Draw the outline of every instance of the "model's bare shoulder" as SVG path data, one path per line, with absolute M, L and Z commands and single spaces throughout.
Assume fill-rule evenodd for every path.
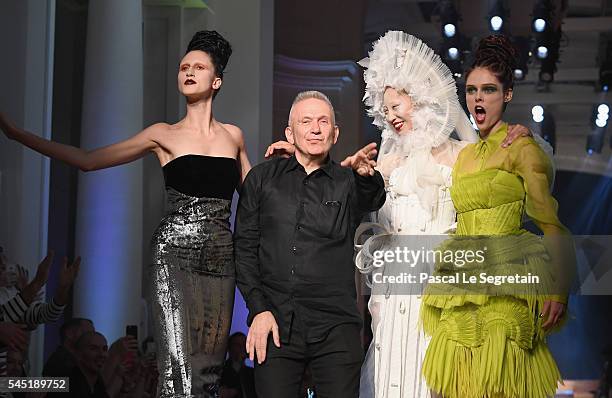
M 239 127 L 232 124 L 226 123 L 220 123 L 222 127 L 230 133 L 234 139 L 241 141 L 243 141 L 243 133 L 241 129 Z
M 156 123 L 149 126 L 142 130 L 140 134 L 154 141 L 158 141 L 164 135 L 171 130 L 172 126 L 167 123 L 159 122 L 161 123 Z
M 164 133 L 176 128 L 177 124 L 172 125 L 164 122 L 160 122 L 151 125 L 144 130 L 142 131 L 147 131 L 149 134 Z

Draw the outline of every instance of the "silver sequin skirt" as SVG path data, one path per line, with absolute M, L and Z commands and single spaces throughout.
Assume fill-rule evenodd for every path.
M 235 286 L 235 269 L 233 255 L 232 236 L 229 224 L 231 200 L 193 197 L 181 193 L 171 188 L 167 188 L 167 213 L 152 237 L 153 262 L 149 275 L 152 288 L 153 317 L 155 322 L 159 377 L 158 392 L 161 398 L 207 397 L 214 396 L 224 362 L 233 309 Z

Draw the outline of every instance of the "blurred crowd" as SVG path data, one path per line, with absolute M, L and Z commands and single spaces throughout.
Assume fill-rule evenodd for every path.
M 157 372 L 154 343 L 151 338 L 145 339 L 141 348 L 135 336 L 123 336 L 109 345 L 105 336 L 96 330 L 93 320 L 82 318 L 66 319 L 60 328 L 60 343 L 45 363 L 42 375 L 48 377 L 69 377 L 69 393 L 5 393 L 0 396 L 13 397 L 78 397 L 141 398 L 154 397 L 157 383 Z M 64 258 L 59 269 L 57 290 L 48 295 L 52 299 L 45 301 L 43 291 L 50 274 L 54 269 L 54 256 L 52 251 L 39 264 L 32 279 L 26 268 L 10 262 L 10 255 L 0 247 L 0 377 L 8 376 L 13 377 L 41 376 L 30 372 L 28 360 L 30 333 L 40 325 L 60 319 L 70 299 L 71 289 L 80 269 L 80 257 L 71 262 Z
M 59 344 L 45 362 L 42 374 L 32 374 L 28 363 L 30 335 L 39 325 L 57 321 L 62 318 L 65 309 L 71 298 L 71 290 L 79 271 L 81 261 L 79 257 L 70 263 L 67 258 L 61 259 L 59 269 L 54 264 L 54 255 L 52 251 L 40 262 L 32 278 L 26 267 L 10 262 L 10 255 L 0 247 L 0 377 L 20 377 L 37 376 L 69 378 L 70 392 L 28 393 L 0 393 L 0 397 L 51 398 L 55 397 L 66 398 L 155 398 L 158 376 L 156 360 L 156 345 L 152 337 L 145 337 L 139 347 L 137 336 L 127 335 L 109 344 L 105 336 L 95 329 L 95 320 L 64 316 L 64 321 L 59 330 Z M 222 372 L 220 398 L 256 398 L 253 368 L 247 364 L 246 336 L 238 331 L 230 336 L 226 361 Z M 51 294 L 43 294 L 49 275 L 57 271 L 58 288 Z M 314 398 L 311 380 L 306 369 L 306 377 L 300 397 Z M 45 296 L 53 298 L 45 302 Z

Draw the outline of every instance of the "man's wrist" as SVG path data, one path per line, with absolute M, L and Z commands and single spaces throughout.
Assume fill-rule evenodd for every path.
M 249 326 L 250 327 L 252 323 L 257 316 L 266 312 L 269 312 L 274 316 L 271 310 L 267 309 L 261 309 L 263 310 L 259 310 L 249 311 L 249 314 L 247 318 L 247 326 Z
M 263 314 L 270 313 L 268 314 L 273 315 L 271 311 L 269 310 L 266 310 L 262 311 L 254 315 L 256 316 L 253 317 L 256 317 Z
M 364 179 L 368 179 L 374 176 L 373 175 L 373 174 L 366 173 L 366 175 L 363 175 L 359 173 L 356 169 L 352 169 L 354 176 L 359 177 Z
M 355 177 L 355 181 L 359 183 L 363 183 L 370 184 L 377 179 L 377 174 L 381 173 L 377 170 L 375 168 L 373 174 L 362 175 L 357 172 L 354 169 L 353 172 Z M 381 176 L 381 182 L 382 180 L 382 174 Z M 383 187 L 384 185 L 384 180 L 383 182 Z

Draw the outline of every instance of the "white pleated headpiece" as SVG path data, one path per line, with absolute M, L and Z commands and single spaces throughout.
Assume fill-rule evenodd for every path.
M 433 50 L 416 37 L 400 31 L 389 31 L 374 44 L 368 58 L 362 60 L 358 63 L 365 68 L 364 77 L 366 85 L 364 100 L 368 114 L 374 118 L 374 124 L 383 130 L 383 140 L 396 135 L 386 121 L 383 109 L 383 97 L 386 87 L 402 90 L 410 96 L 415 108 L 413 115 L 413 133 L 405 135 L 407 141 L 402 146 L 405 150 L 437 147 L 448 139 L 456 124 L 460 109 L 456 92 L 456 83 L 450 70 Z

